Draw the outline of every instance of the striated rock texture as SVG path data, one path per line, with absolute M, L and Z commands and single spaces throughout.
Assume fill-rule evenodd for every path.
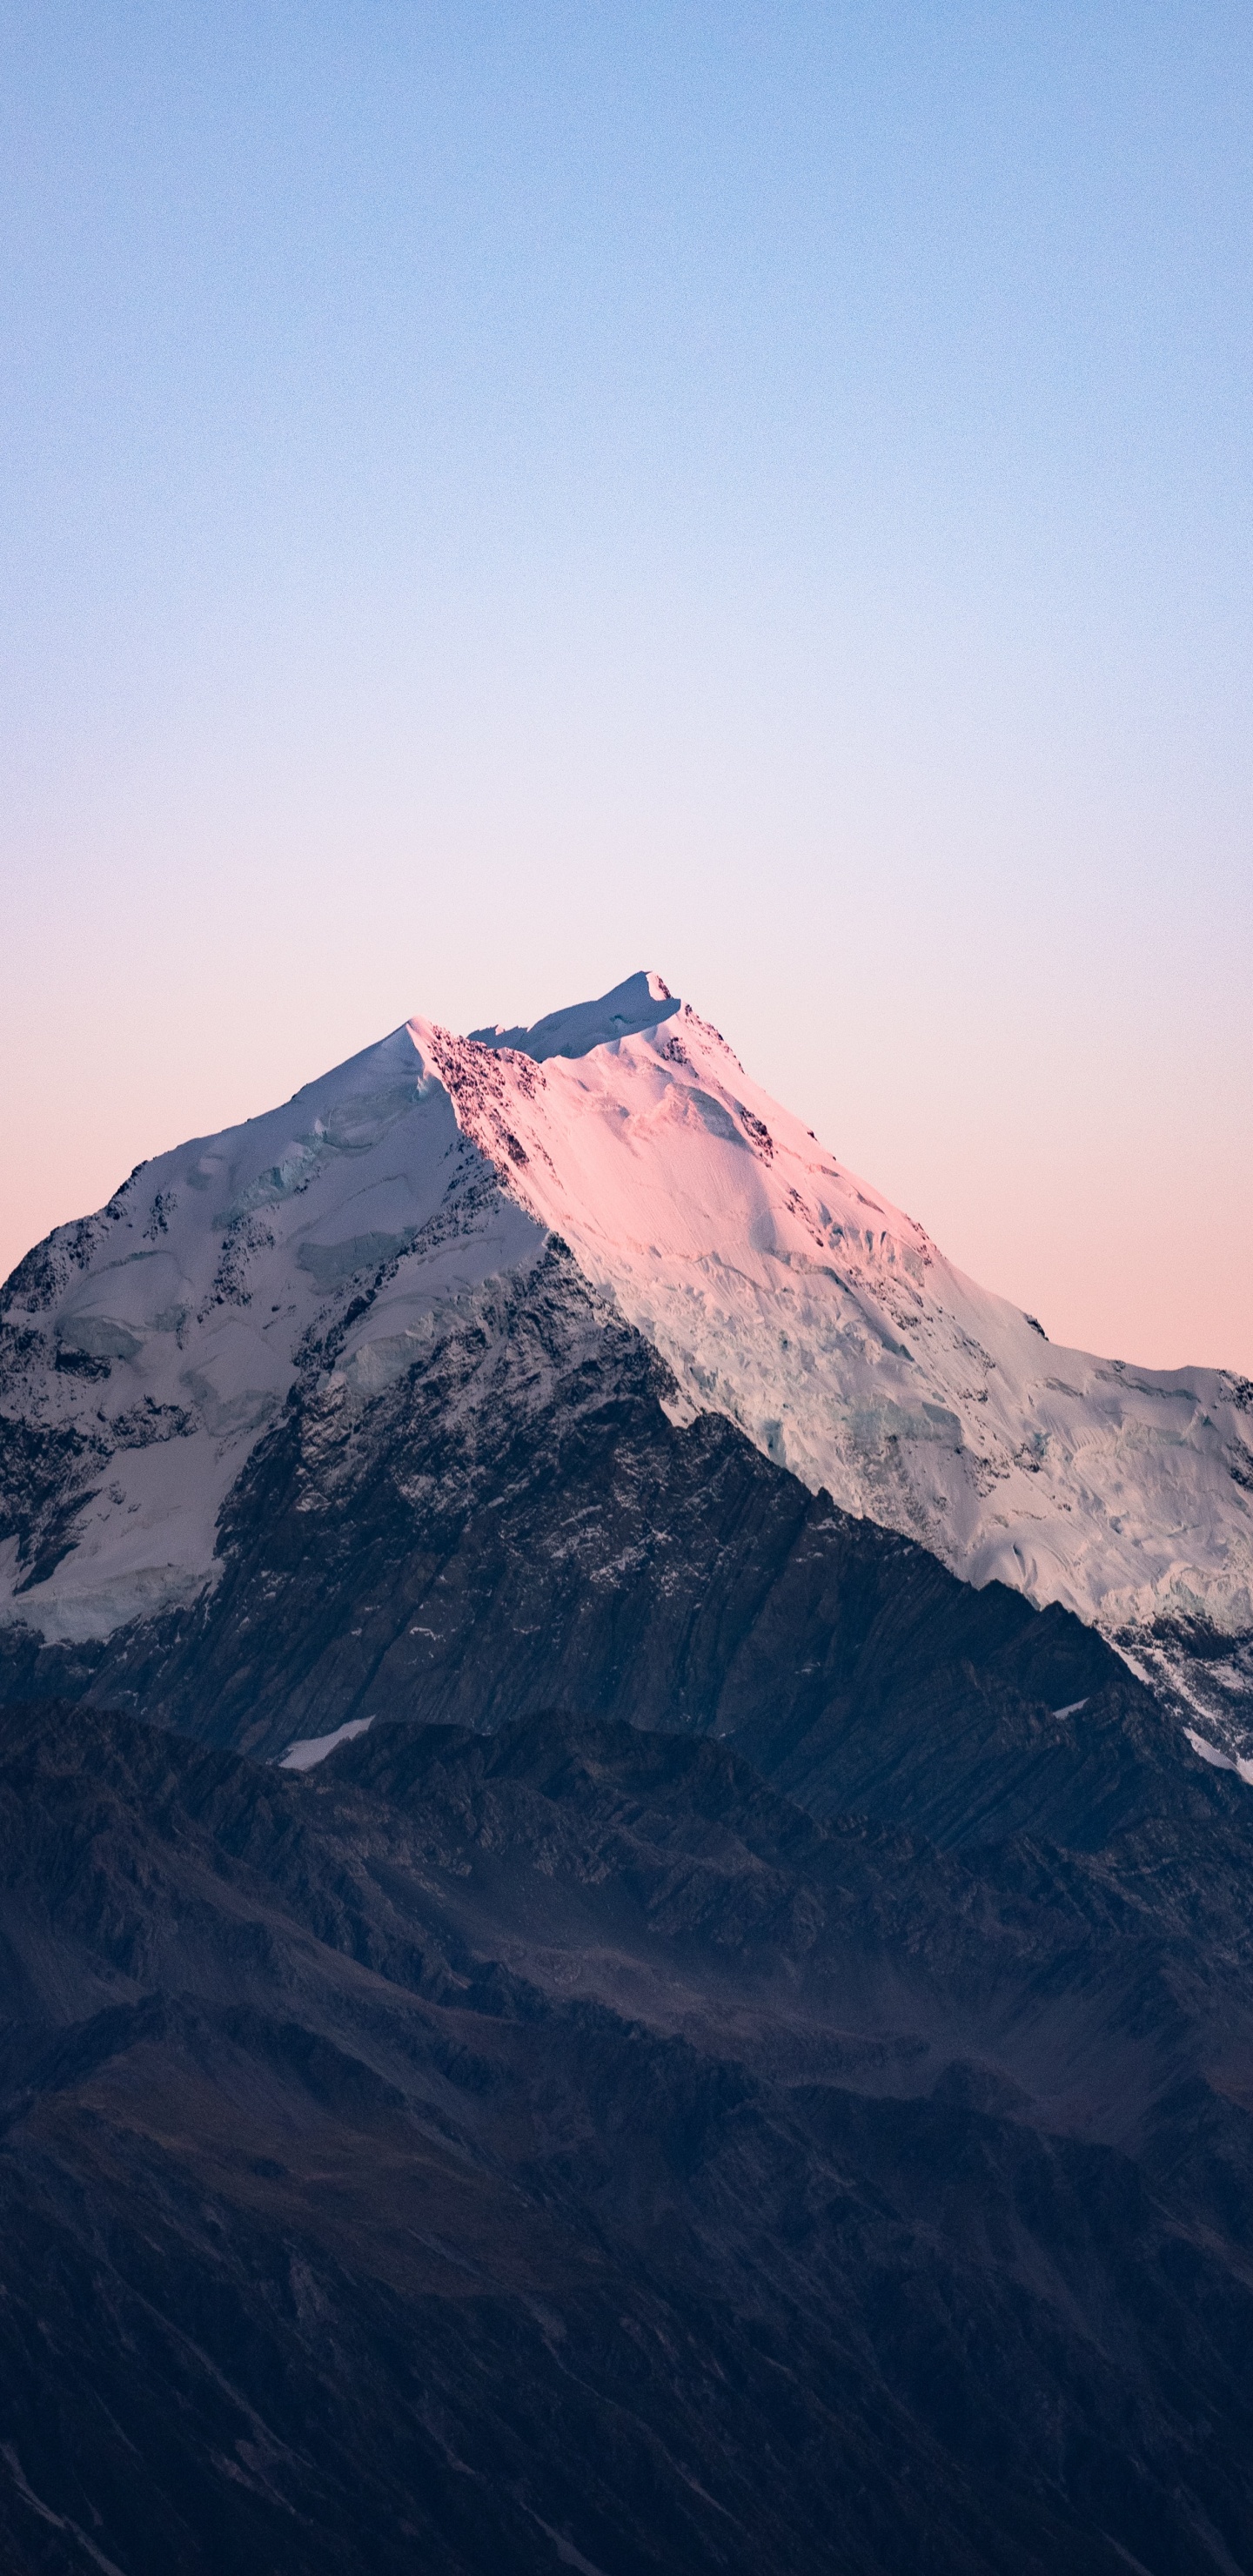
M 376 1725 L 301 1778 L 94 1711 L 42 1704 L 0 1715 L 0 1928 L 6 1965 L 0 2108 L 5 2223 L 0 2332 L 0 2557 L 21 2576 L 77 2576 L 84 2563 L 134 2576 L 370 2576 L 552 2569 L 998 2576 L 1217 2576 L 1253 2560 L 1249 1934 L 1243 1788 L 1211 1769 L 1185 1797 L 1084 1855 L 1015 1836 L 962 1857 L 864 1820 L 815 1824 L 722 1744 L 542 1717 L 497 1733 Z

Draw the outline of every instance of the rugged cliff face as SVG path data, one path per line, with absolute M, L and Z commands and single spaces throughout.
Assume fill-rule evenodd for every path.
M 1252 2557 L 1248 1848 L 1240 1783 L 1209 1771 L 1185 1812 L 1171 1807 L 1084 1855 L 1016 1836 L 960 1856 L 864 1820 L 817 1823 L 768 1789 L 728 1746 L 567 1717 L 478 1731 L 379 1724 L 302 1777 L 109 1716 L 45 1703 L 0 1715 L 0 1912 L 7 2009 L 0 2077 L 5 2226 L 0 2331 L 0 2554 L 15 2571 L 287 2571 L 302 2576 L 500 2569 L 933 2571 L 1228 2576 Z

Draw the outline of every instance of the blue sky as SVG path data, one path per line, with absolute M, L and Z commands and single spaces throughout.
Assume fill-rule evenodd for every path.
M 1052 1334 L 1159 1363 L 1253 1360 L 1250 1069 L 1250 437 L 1253 18 L 1237 7 L 694 7 L 142 6 L 41 1 L 0 15 L 0 780 L 8 936 L 3 976 L 7 1253 L 102 1197 L 141 1154 L 260 1107 L 417 1008 L 458 1026 L 533 1016 L 650 963 L 724 1028 L 754 1071 L 984 1279 L 1041 1312 Z

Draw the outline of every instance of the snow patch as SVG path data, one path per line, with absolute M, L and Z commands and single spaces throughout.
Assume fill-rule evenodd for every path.
M 1228 1754 L 1204 1738 L 1194 1728 L 1186 1727 L 1184 1732 L 1194 1751 L 1209 1765 L 1236 1773 L 1247 1785 L 1253 1785 L 1253 1760 Z
M 298 1772 L 307 1771 L 321 1763 L 338 1744 L 355 1738 L 367 1731 L 373 1722 L 371 1717 L 349 1721 L 330 1733 L 309 1739 L 297 1739 L 290 1744 L 276 1767 Z

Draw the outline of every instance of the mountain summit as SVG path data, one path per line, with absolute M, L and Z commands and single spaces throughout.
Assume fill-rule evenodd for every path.
M 531 1027 L 496 1024 L 469 1032 L 470 1038 L 494 1048 L 524 1053 L 540 1063 L 554 1057 L 581 1058 L 600 1046 L 654 1029 L 683 1007 L 658 974 L 641 970 L 600 998 L 551 1013 Z
M 191 1607 L 220 1580 L 223 1532 L 245 1477 L 303 1386 L 328 1416 L 361 1422 L 453 1336 L 500 1340 L 503 1312 L 557 1245 L 589 1334 L 628 1327 L 660 1362 L 659 1400 L 676 1430 L 721 1415 L 777 1466 L 848 1513 L 918 1541 L 970 1584 L 1001 1582 L 1096 1626 L 1142 1668 L 1168 1666 L 1235 1759 L 1249 1749 L 1238 1724 L 1253 1615 L 1253 1388 L 1222 1370 L 1150 1371 L 1052 1346 L 1031 1318 L 957 1272 L 917 1224 L 844 1166 L 747 1076 L 723 1036 L 654 974 L 637 973 L 602 997 L 521 1026 L 456 1035 L 420 1016 L 296 1094 L 289 1105 L 141 1165 L 99 1214 L 60 1228 L 20 1264 L 4 1290 L 1 1402 L 10 1465 L 1 1619 L 29 1641 L 80 1646 Z M 510 1398 L 524 1410 L 542 1401 L 542 1369 Z

